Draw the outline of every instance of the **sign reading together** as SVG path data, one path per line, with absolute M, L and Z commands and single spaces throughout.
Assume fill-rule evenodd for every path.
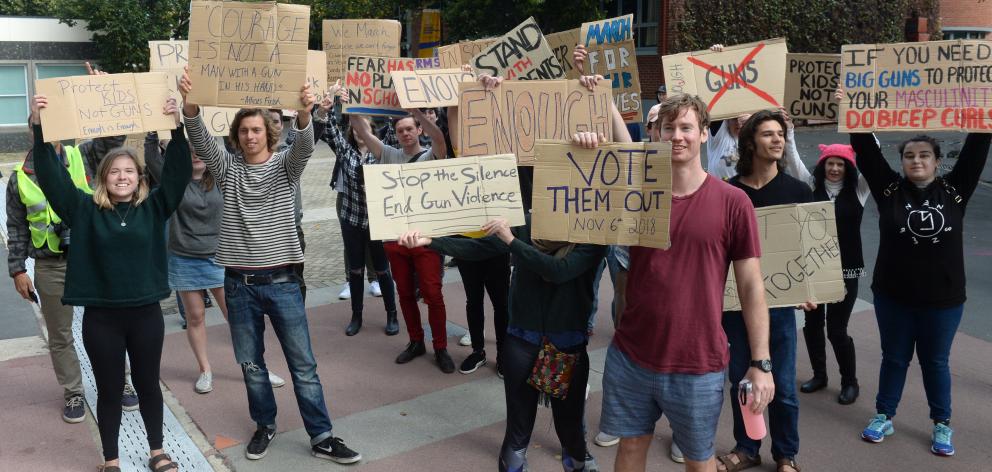
M 785 99 L 784 106 L 791 117 L 795 119 L 806 119 L 832 121 L 837 121 L 838 104 L 834 99 L 834 92 L 837 88 L 840 71 L 840 56 L 836 54 L 822 54 L 788 53 L 787 58 L 788 64 L 785 88 Z
M 565 78 L 565 71 L 552 52 L 540 28 L 532 16 L 505 35 L 497 39 L 472 59 L 471 64 L 476 73 L 502 77 L 512 80 L 547 80 Z
M 983 132 L 992 132 L 992 42 L 977 40 L 952 40 L 931 42 L 864 45 L 843 45 L 841 56 L 841 85 L 845 94 L 840 105 L 841 117 L 838 129 L 842 132 L 902 131 L 919 130 L 953 130 Z
M 345 77 L 346 63 L 349 56 L 365 56 L 396 57 L 400 56 L 401 24 L 395 20 L 359 19 L 349 19 L 345 20 L 322 20 L 322 48 L 326 54 L 328 75 L 327 81 L 332 84 Z
M 404 116 L 408 113 L 403 109 L 396 91 L 391 73 L 395 71 L 412 71 L 420 69 L 432 69 L 439 66 L 439 58 L 394 58 L 354 56 L 348 58 L 346 77 L 343 84 L 347 91 L 349 99 L 342 107 L 342 113 L 391 116 Z
M 586 47 L 588 53 L 585 66 L 585 74 L 601 75 L 611 82 L 614 93 L 613 97 L 618 110 L 626 123 L 639 123 L 641 116 L 641 93 L 632 26 L 633 14 L 592 22 L 583 23 L 580 32 L 580 39 Z
M 669 227 L 672 194 L 671 145 L 667 143 L 621 143 L 601 145 L 594 149 L 585 149 L 578 146 L 558 142 L 540 141 L 536 148 L 537 161 L 534 165 L 532 236 L 540 239 L 609 245 L 634 245 L 666 249 L 670 246 Z

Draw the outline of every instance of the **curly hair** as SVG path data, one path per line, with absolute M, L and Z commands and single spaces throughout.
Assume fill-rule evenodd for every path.
M 783 132 L 787 129 L 784 118 L 778 111 L 762 110 L 753 114 L 745 123 L 741 128 L 738 134 L 738 149 L 739 159 L 736 165 L 736 170 L 739 176 L 749 176 L 753 171 L 753 166 L 756 149 L 756 145 L 755 140 L 759 126 L 766 121 L 776 121 L 780 125 Z M 785 166 L 784 159 L 777 162 L 778 170 L 783 171 Z
M 261 117 L 266 128 L 266 134 L 267 148 L 270 152 L 274 150 L 279 141 L 280 137 L 273 123 L 269 110 L 261 108 L 243 108 L 237 112 L 231 124 L 229 132 L 229 138 L 236 148 L 243 153 L 244 151 L 241 147 L 239 136 L 239 130 L 242 120 L 249 117 L 257 116 Z

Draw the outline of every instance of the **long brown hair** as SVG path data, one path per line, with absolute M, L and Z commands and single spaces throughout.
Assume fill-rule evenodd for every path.
M 738 134 L 738 151 L 739 159 L 736 165 L 736 170 L 739 175 L 743 177 L 749 176 L 753 171 L 754 160 L 756 151 L 756 145 L 755 141 L 757 134 L 758 127 L 763 123 L 767 121 L 774 121 L 779 124 L 783 133 L 787 133 L 787 126 L 783 116 L 777 111 L 765 110 L 761 110 L 751 116 L 741 128 Z M 776 164 L 780 172 L 784 171 L 785 167 L 784 159 L 779 159 Z M 786 144 L 788 140 L 787 136 L 784 140 Z
M 145 177 L 145 165 L 143 161 L 133 149 L 125 147 L 118 147 L 109 151 L 98 166 L 96 183 L 92 197 L 95 204 L 102 209 L 113 209 L 113 204 L 106 186 L 106 180 L 109 174 L 112 164 L 118 157 L 125 156 L 131 158 L 134 163 L 138 173 L 138 188 L 132 195 L 131 203 L 134 207 L 140 205 L 148 196 L 150 190 L 149 185 Z
M 231 141 L 239 151 L 244 152 L 241 148 L 238 131 L 242 120 L 249 117 L 258 116 L 262 118 L 266 129 L 267 147 L 268 151 L 274 151 L 281 137 L 275 128 L 268 110 L 260 108 L 243 108 L 237 112 L 231 124 L 229 132 L 229 137 Z

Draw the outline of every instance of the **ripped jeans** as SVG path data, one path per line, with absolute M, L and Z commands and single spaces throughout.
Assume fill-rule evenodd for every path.
M 241 365 L 248 397 L 250 416 L 259 427 L 275 428 L 276 404 L 264 358 L 264 335 L 265 327 L 264 314 L 268 316 L 280 344 L 288 365 L 299 410 L 312 446 L 331 436 L 332 425 L 325 403 L 321 383 L 316 371 L 316 363 L 311 346 L 307 320 L 299 285 L 295 282 L 289 282 L 258 285 L 246 285 L 244 281 L 227 274 L 225 278 L 225 293 L 229 314 L 229 324 L 236 361 Z M 244 271 L 240 272 L 255 274 L 278 273 L 279 269 Z

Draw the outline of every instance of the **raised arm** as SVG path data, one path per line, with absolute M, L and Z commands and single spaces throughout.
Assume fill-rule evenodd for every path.
M 431 149 L 435 159 L 445 159 L 447 156 L 447 145 L 445 141 L 444 134 L 434 121 L 429 120 L 423 112 L 418 108 L 414 108 L 408 110 L 412 115 L 420 124 L 424 132 L 431 140 Z
M 626 126 L 623 118 L 616 106 L 614 101 L 610 99 L 610 110 L 614 142 L 628 143 L 633 141 Z M 580 74 L 584 74 L 584 66 L 588 52 L 583 44 L 577 44 L 573 50 L 573 62 Z M 582 85 L 587 87 L 591 91 L 595 91 L 596 84 L 601 80 L 605 79 L 600 75 L 583 75 L 579 80 Z
M 353 131 L 365 144 L 378 161 L 382 160 L 383 142 L 372 132 L 371 123 L 367 120 L 351 120 Z
M 968 133 L 953 170 L 946 175 L 947 181 L 956 188 L 960 196 L 967 202 L 977 187 L 981 175 L 988 157 L 992 135 L 987 133 Z
M 209 133 L 202 119 L 201 109 L 198 105 L 190 104 L 187 97 L 193 86 L 187 68 L 180 80 L 179 88 L 184 102 L 182 116 L 189 139 L 195 153 L 204 162 L 211 173 L 218 181 L 224 181 L 226 172 L 235 156 L 222 147 Z
M 191 180 L 192 174 L 192 166 L 190 146 L 184 134 L 182 126 L 171 131 L 173 137 L 168 144 L 165 154 L 160 183 L 155 196 L 161 204 L 162 212 L 161 217 L 168 218 L 178 207 L 182 200 L 186 189 Z
M 300 93 L 300 99 L 304 107 L 298 111 L 294 127 L 297 137 L 288 150 L 285 159 L 285 167 L 291 182 L 299 181 L 314 150 L 314 129 L 312 125 L 312 111 L 315 99 L 314 95 L 310 90 L 310 84 L 302 86 Z
M 884 190 L 892 183 L 899 180 L 899 174 L 891 168 L 884 158 L 877 140 L 873 133 L 850 133 L 850 143 L 856 154 L 857 167 L 867 182 L 876 199 L 881 197 Z
M 795 135 L 795 127 L 790 115 L 788 113 L 785 108 L 780 107 L 779 110 L 786 122 L 787 127 L 786 146 L 784 154 L 784 159 L 786 167 L 785 172 L 789 175 L 801 181 L 809 184 L 811 188 L 815 185 L 811 174 L 801 160 L 797 147 Z
M 77 208 L 81 201 L 89 196 L 74 185 L 66 168 L 60 161 L 53 146 L 45 142 L 40 121 L 40 109 L 47 107 L 47 97 L 43 95 L 35 95 L 32 101 L 32 125 L 34 129 L 34 146 L 32 150 L 38 184 L 52 208 L 68 226 L 72 226 Z
M 164 159 L 159 142 L 158 133 L 153 131 L 146 134 L 143 146 L 146 166 L 147 171 L 149 175 L 154 182 L 161 182 L 162 171 L 164 163 Z

